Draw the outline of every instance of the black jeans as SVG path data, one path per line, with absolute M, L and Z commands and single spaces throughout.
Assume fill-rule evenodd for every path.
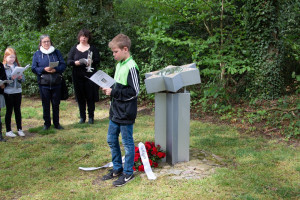
M 85 120 L 86 118 L 86 104 L 88 108 L 88 117 L 90 118 L 94 118 L 95 104 L 95 86 L 93 82 L 86 78 L 84 79 L 76 80 L 76 79 L 72 82 L 74 82 L 74 87 L 75 93 L 79 108 L 80 115 L 80 119 L 81 118 Z
M 42 102 L 43 109 L 43 113 L 44 125 L 48 127 L 52 126 L 51 125 L 50 108 L 50 101 L 52 105 L 52 107 L 53 123 L 55 127 L 58 127 L 59 125 L 59 108 L 61 96 L 61 87 L 49 88 L 41 86 L 39 86 L 40 91 L 40 95 Z
M 15 114 L 15 119 L 17 127 L 18 130 L 22 129 L 22 124 L 21 109 L 22 93 L 8 94 L 4 93 L 5 100 L 6 104 L 6 113 L 5 118 L 6 130 L 7 132 L 11 131 L 11 120 L 13 109 Z

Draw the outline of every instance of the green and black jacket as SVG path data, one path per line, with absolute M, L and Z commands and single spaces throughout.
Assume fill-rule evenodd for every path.
M 124 61 L 121 61 L 117 64 L 115 73 L 114 78 L 116 82 L 112 87 L 111 95 L 110 120 L 117 123 L 124 124 L 133 124 L 135 121 L 137 113 L 137 99 L 139 92 L 139 70 L 137 65 L 133 59 L 130 57 Z

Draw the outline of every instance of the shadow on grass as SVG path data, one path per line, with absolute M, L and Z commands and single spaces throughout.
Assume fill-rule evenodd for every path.
M 68 126 L 62 126 L 66 129 L 63 130 L 74 129 L 83 129 L 83 130 L 90 127 L 91 128 L 103 128 L 103 125 L 107 125 L 108 123 L 108 121 L 104 119 L 104 121 L 102 120 L 96 120 L 95 119 L 94 124 L 85 123 L 81 124 L 77 123 L 66 125 Z M 29 127 L 28 132 L 32 133 L 36 133 L 42 135 L 46 135 L 55 134 L 55 133 L 60 130 L 55 129 L 52 125 L 48 130 L 43 130 L 43 126 L 39 126 L 39 127 L 30 128 Z
M 55 134 L 57 130 L 56 130 L 53 128 L 52 127 L 47 130 L 43 130 L 43 126 L 41 127 L 30 128 L 27 130 L 31 133 L 37 133 L 41 135 L 46 135 Z

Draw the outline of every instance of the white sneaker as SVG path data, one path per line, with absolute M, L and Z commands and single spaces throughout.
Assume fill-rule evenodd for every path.
M 24 132 L 20 129 L 19 128 L 18 134 L 19 136 L 24 137 L 25 136 Z
M 6 131 L 6 136 L 9 137 L 16 137 L 16 135 L 11 131 L 7 132 Z

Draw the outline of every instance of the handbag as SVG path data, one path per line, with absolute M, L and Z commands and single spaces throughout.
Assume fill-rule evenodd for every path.
M 69 97 L 68 91 L 68 87 L 67 87 L 65 79 L 62 77 L 61 84 L 61 100 L 67 100 Z
M 45 74 L 42 74 L 40 77 L 39 84 L 44 85 L 57 85 L 61 84 L 62 80 L 62 76 L 58 73 L 49 73 Z

